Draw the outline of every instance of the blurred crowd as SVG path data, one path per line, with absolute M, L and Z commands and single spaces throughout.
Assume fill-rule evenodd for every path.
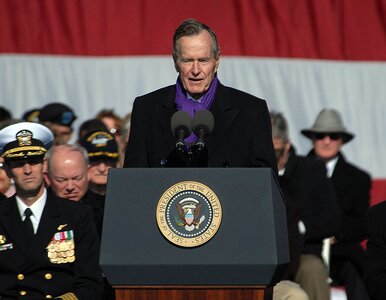
M 363 280 L 364 268 L 364 250 L 360 244 L 365 238 L 365 219 L 370 199 L 371 178 L 367 173 L 347 162 L 340 148 L 355 136 L 347 130 L 339 113 L 332 109 L 323 109 L 312 127 L 300 132 L 313 143 L 313 147 L 307 157 L 298 156 L 289 136 L 288 126 L 284 114 L 271 112 L 272 132 L 272 140 L 275 151 L 280 185 L 286 198 L 291 262 L 281 280 L 275 287 L 274 299 L 305 299 L 326 300 L 330 299 L 330 284 L 345 286 L 348 299 L 369 299 Z M 0 107 L 0 129 L 19 122 L 31 122 L 43 124 L 50 129 L 54 137 L 53 146 L 45 155 L 47 163 L 44 172 L 44 181 L 49 190 L 59 197 L 86 204 L 92 208 L 99 237 L 101 237 L 104 211 L 108 169 L 123 167 L 125 151 L 130 132 L 130 113 L 122 118 L 112 110 L 103 109 L 92 118 L 85 121 L 75 130 L 73 124 L 77 117 L 73 109 L 62 103 L 50 103 L 39 109 L 32 109 L 23 114 L 22 119 L 15 119 L 6 108 Z M 0 193 L 10 198 L 16 191 L 12 181 L 1 166 L 0 171 Z M 113 298 L 114 292 L 104 277 L 107 298 Z M 327 245 L 327 255 L 322 255 Z M 0 163 L 3 167 L 2 157 Z M 72 135 L 77 131 L 77 136 Z
M 102 109 L 94 116 L 81 123 L 78 128 L 74 128 L 74 122 L 77 118 L 73 108 L 63 103 L 54 102 L 46 105 L 40 108 L 36 108 L 30 109 L 23 113 L 21 117 L 14 116 L 8 108 L 0 106 L 0 130 L 9 125 L 19 122 L 34 122 L 43 124 L 53 132 L 56 145 L 79 142 L 82 137 L 89 132 L 98 130 L 107 131 L 112 135 L 117 143 L 119 152 L 117 167 L 123 167 L 125 149 L 130 132 L 130 126 L 131 114 L 130 112 L 122 116 L 118 114 L 112 109 Z
M 45 155 L 46 161 L 43 168 L 43 176 L 44 184 L 47 188 L 49 199 L 52 195 L 86 205 L 92 209 L 95 224 L 100 241 L 101 240 L 107 182 L 109 169 L 122 167 L 125 149 L 130 131 L 130 113 L 122 118 L 112 110 L 102 110 L 94 117 L 85 121 L 77 128 L 72 127 L 77 117 L 73 109 L 65 104 L 61 103 L 50 103 L 39 109 L 32 109 L 23 114 L 22 119 L 14 118 L 8 109 L 0 106 L 0 130 L 6 128 L 12 130 L 13 125 L 20 125 L 21 132 L 30 130 L 32 133 L 41 131 L 40 127 L 34 128 L 34 124 L 41 124 L 50 130 L 53 137 L 52 146 Z M 0 199 L 10 198 L 17 193 L 18 185 L 14 176 L 9 174 L 10 170 L 5 167 L 5 157 L 0 157 Z M 103 299 L 115 299 L 115 293 L 103 273 L 101 273 L 104 287 Z M 30 166 L 41 163 L 34 158 L 27 152 L 27 160 Z M 31 172 L 25 165 L 21 168 L 26 172 Z M 73 135 L 77 130 L 78 136 Z M 28 139 L 28 135 L 23 138 Z

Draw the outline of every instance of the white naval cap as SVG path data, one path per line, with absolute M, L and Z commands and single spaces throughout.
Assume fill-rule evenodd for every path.
M 5 160 L 10 159 L 24 159 L 32 157 L 43 157 L 49 148 L 52 146 L 54 139 L 53 132 L 45 126 L 38 123 L 30 122 L 22 122 L 10 125 L 0 130 L 0 151 L 1 155 Z

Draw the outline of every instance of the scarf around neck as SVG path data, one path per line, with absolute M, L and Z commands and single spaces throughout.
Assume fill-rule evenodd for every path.
M 205 109 L 209 109 L 214 99 L 215 92 L 216 92 L 219 81 L 216 74 L 209 88 L 203 95 L 200 99 L 196 100 L 189 98 L 188 93 L 184 88 L 179 76 L 177 79 L 176 86 L 176 96 L 175 101 L 177 110 L 187 111 L 192 118 L 193 118 L 196 112 Z M 184 140 L 188 147 L 196 141 L 197 141 L 197 137 L 192 131 L 191 135 Z

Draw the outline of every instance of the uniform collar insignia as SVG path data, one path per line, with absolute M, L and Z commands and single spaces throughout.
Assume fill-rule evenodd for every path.
M 63 224 L 59 226 L 58 226 L 57 230 L 61 230 L 69 224 Z
M 0 244 L 4 244 L 6 241 L 6 237 L 4 235 L 0 235 Z

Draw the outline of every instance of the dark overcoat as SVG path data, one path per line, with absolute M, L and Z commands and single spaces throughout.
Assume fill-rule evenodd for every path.
M 246 93 L 223 85 L 219 83 L 210 110 L 214 117 L 214 128 L 212 133 L 205 139 L 208 152 L 208 167 L 271 167 L 276 173 L 277 167 L 272 141 L 270 115 L 265 101 Z M 130 136 L 125 156 L 124 167 L 161 167 L 163 162 L 175 148 L 176 138 L 171 130 L 171 117 L 176 112 L 175 97 L 175 84 L 158 90 L 143 96 L 136 98 L 133 105 Z
M 19 297 L 23 294 L 25 299 L 39 299 L 59 296 L 68 293 L 73 293 L 78 299 L 100 299 L 102 286 L 101 281 L 101 271 L 99 265 L 99 240 L 90 208 L 79 203 L 59 198 L 49 192 L 37 231 L 32 242 L 27 241 L 15 197 L 0 201 L 0 296 L 6 299 Z

